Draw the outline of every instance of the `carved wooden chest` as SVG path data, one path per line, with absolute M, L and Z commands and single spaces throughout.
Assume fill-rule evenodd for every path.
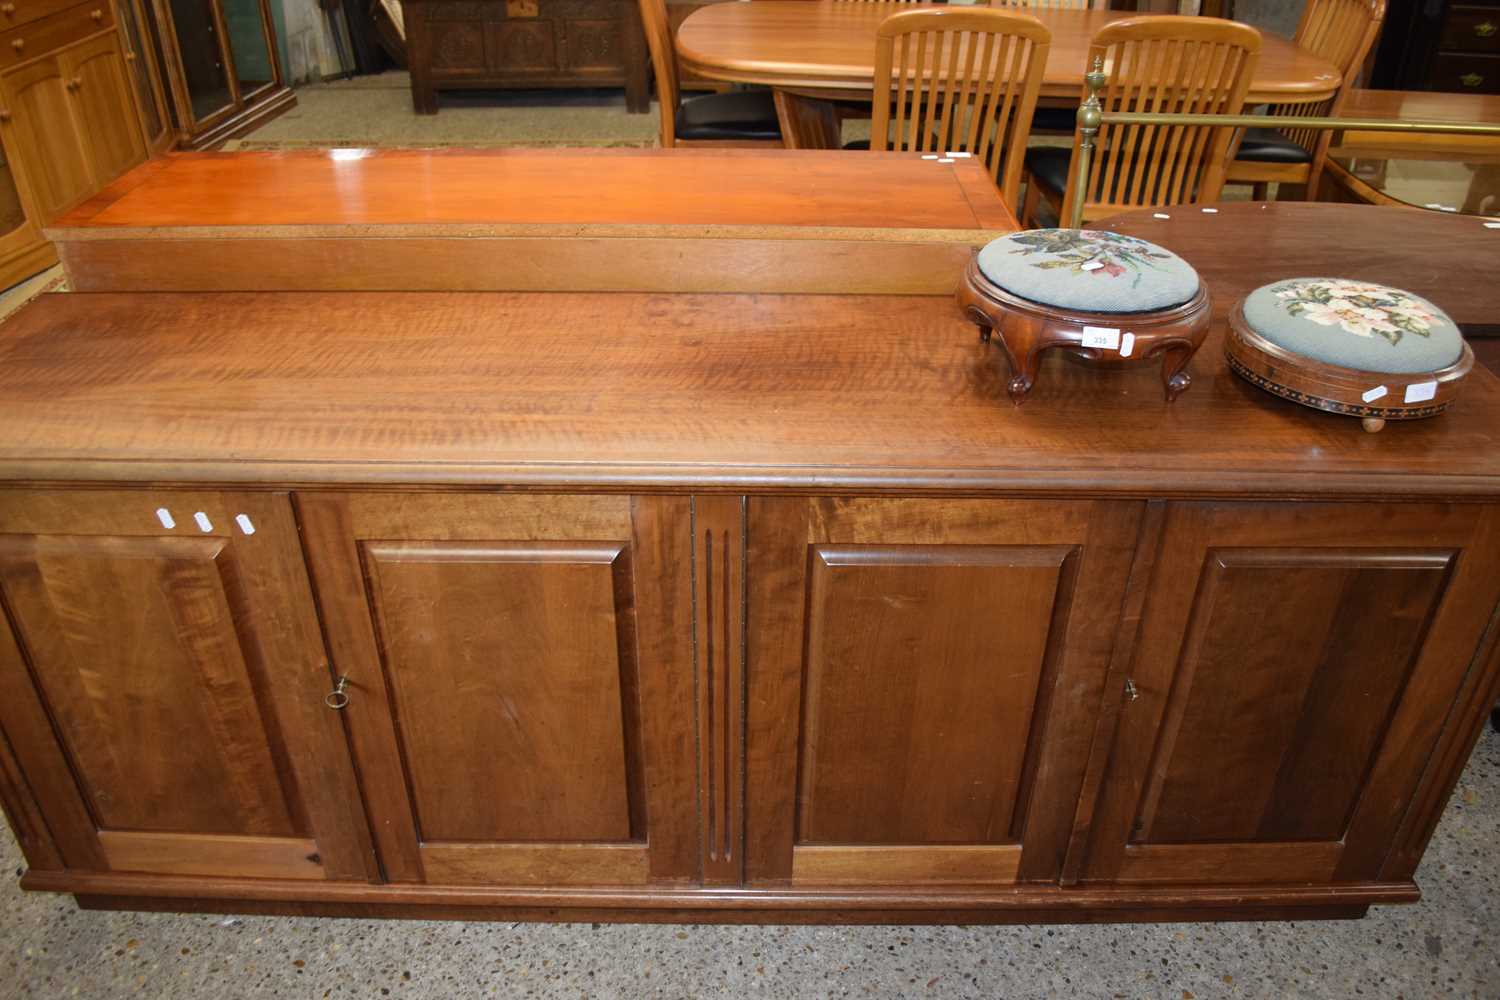
M 624 87 L 629 111 L 648 112 L 647 54 L 634 0 L 404 0 L 413 103 L 418 114 L 437 112 L 437 91 L 451 89 L 589 87 Z

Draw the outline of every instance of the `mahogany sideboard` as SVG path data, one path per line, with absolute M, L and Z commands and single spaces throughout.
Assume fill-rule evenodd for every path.
M 73 893 L 87 907 L 524 919 L 947 922 L 1354 917 L 1373 904 L 1416 901 L 1415 868 L 1500 684 L 1500 381 L 1481 367 L 1449 413 L 1368 435 L 1353 421 L 1270 398 L 1225 370 L 1221 339 L 1233 283 L 1277 276 L 1275 257 L 1203 237 L 1216 318 L 1187 394 L 1166 405 L 1153 370 L 1096 372 L 1050 358 L 1025 408 L 1006 402 L 1003 371 L 948 295 L 327 292 L 97 293 L 43 296 L 0 329 L 0 799 L 28 858 L 25 888 Z M 1225 232 L 1306 255 L 1316 234 L 1284 231 L 1291 208 Z

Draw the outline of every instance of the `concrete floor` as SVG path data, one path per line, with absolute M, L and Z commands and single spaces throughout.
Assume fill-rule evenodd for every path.
M 1152 998 L 1178 1000 L 1217 998 L 1500 998 L 1500 735 L 1488 731 L 1469 764 L 1418 875 L 1426 898 L 1414 906 L 1376 908 L 1365 920 L 1352 922 L 1014 927 L 745 927 L 490 924 L 79 912 L 68 897 L 22 894 L 9 879 L 0 888 L 0 997 L 290 998 L 659 997 L 750 996 L 772 998 Z M 0 870 L 19 870 L 23 863 L 9 833 L 0 831 Z

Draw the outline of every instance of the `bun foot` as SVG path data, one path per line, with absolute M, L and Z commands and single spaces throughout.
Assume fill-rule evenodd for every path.
M 1362 425 L 1364 430 L 1369 433 L 1376 433 L 1382 430 L 1387 422 L 1384 418 L 1371 416 L 1362 418 Z
M 1191 386 L 1191 377 L 1186 371 L 1180 371 L 1169 376 L 1165 381 L 1165 391 L 1166 399 L 1169 403 L 1173 401 Z
M 1013 403 L 1018 406 L 1023 403 L 1033 384 L 1032 380 L 1023 375 L 1017 375 L 1009 379 L 1007 386 L 1008 393 Z

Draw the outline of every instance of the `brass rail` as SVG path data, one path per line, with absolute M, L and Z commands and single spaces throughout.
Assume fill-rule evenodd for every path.
M 1500 124 L 1388 119 L 1202 114 L 1158 112 L 1105 112 L 1098 97 L 1107 82 L 1102 58 L 1096 57 L 1092 70 L 1085 77 L 1087 96 L 1079 109 L 1077 120 L 1080 140 L 1073 180 L 1075 195 L 1068 223 L 1071 229 L 1081 227 L 1088 178 L 1097 135 L 1102 124 L 1179 126 L 1192 125 L 1243 128 L 1287 128 L 1323 130 L 1374 131 L 1445 134 L 1500 135 Z

